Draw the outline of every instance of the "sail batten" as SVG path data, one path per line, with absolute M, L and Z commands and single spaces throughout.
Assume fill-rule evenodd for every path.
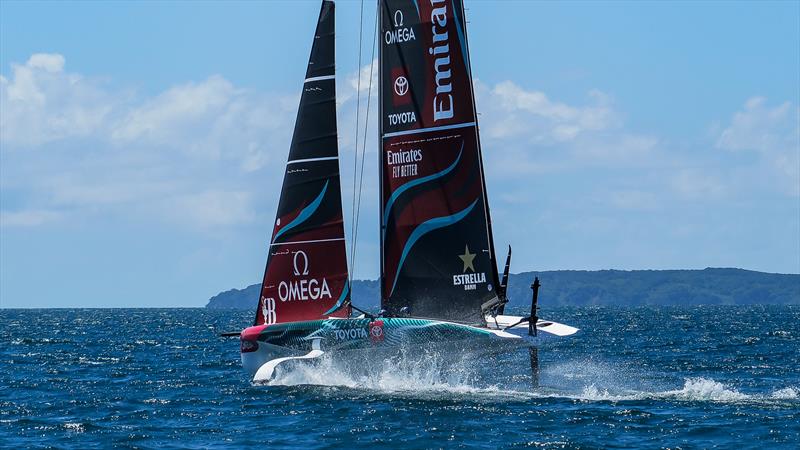
M 470 122 L 466 123 L 462 123 L 449 125 L 445 125 L 437 127 L 426 128 L 420 129 L 413 129 L 388 133 L 384 134 L 383 139 L 391 137 L 407 135 L 412 134 L 418 134 L 422 133 L 455 129 L 462 128 L 472 127 L 476 126 L 476 122 Z
M 497 272 L 490 226 L 468 54 L 463 6 L 459 0 L 433 0 L 427 3 L 408 0 L 380 0 L 380 113 L 381 279 L 382 306 L 388 313 L 483 324 L 482 306 L 497 297 Z
M 336 110 L 334 32 L 334 2 L 325 0 L 322 4 L 307 69 L 288 157 L 276 218 L 273 228 L 255 321 L 255 325 L 322 319 L 330 316 L 347 318 L 350 314 L 348 274 L 344 235 L 339 169 Z

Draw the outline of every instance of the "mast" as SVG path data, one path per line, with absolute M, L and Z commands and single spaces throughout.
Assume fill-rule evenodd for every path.
M 380 0 L 380 104 L 381 256 L 381 279 L 382 307 L 390 314 L 400 314 L 402 309 L 412 316 L 484 324 L 484 309 L 498 302 L 498 279 L 488 211 L 465 29 L 463 6 L 459 0 Z
M 343 222 L 339 169 L 336 112 L 334 32 L 335 34 L 335 6 L 332 0 L 323 0 L 308 65 L 285 172 L 277 214 L 272 233 L 255 321 L 255 325 L 320 319 L 332 316 L 345 317 L 350 316 L 348 275 Z
M 486 220 L 487 232 L 489 239 L 489 251 L 493 262 L 492 267 L 493 268 L 492 275 L 494 281 L 494 285 L 500 289 L 501 284 L 497 267 L 491 217 L 486 186 L 486 181 L 484 173 L 484 169 L 482 152 L 476 105 L 475 103 L 474 88 L 469 52 L 468 35 L 466 24 L 466 15 L 464 7 L 463 0 L 453 0 L 460 4 L 461 12 L 461 16 L 463 20 L 463 25 L 464 46 L 466 49 L 466 63 L 469 80 L 469 85 L 472 96 L 472 104 L 476 127 L 475 125 L 476 140 L 478 144 L 478 151 L 479 165 L 481 172 L 484 205 L 486 212 Z M 503 285 L 502 301 L 505 301 L 505 290 Z
M 384 75 L 383 64 L 384 45 L 382 37 L 384 27 L 382 21 L 384 6 L 383 0 L 377 0 L 376 19 L 378 23 L 377 29 L 378 33 L 378 84 L 379 88 L 378 101 L 378 120 L 379 124 L 377 141 L 379 145 L 377 163 L 378 176 L 379 184 L 379 203 L 380 205 L 378 209 L 380 266 L 379 283 L 379 293 L 381 300 L 382 309 L 386 302 L 384 292 L 385 275 L 384 238 L 386 230 L 383 218 L 384 181 L 382 176 L 384 164 L 384 161 L 382 156 L 383 150 L 382 140 L 384 111 L 383 98 Z

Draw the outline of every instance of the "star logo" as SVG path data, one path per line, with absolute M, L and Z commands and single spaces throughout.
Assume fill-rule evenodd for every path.
M 473 272 L 475 272 L 473 262 L 476 254 L 471 254 L 469 250 L 468 245 L 465 245 L 465 254 L 457 256 L 462 260 L 463 264 L 463 272 L 466 272 L 468 268 Z

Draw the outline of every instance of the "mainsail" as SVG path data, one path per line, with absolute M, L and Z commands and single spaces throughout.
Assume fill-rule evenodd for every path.
M 325 0 L 322 4 L 305 79 L 287 164 L 254 325 L 319 319 L 331 316 L 346 317 L 350 316 L 348 276 L 340 188 L 335 97 L 334 1 Z
M 380 0 L 380 127 L 381 149 L 380 162 L 381 198 L 381 272 L 382 306 L 390 314 L 402 314 L 480 324 L 484 322 L 483 309 L 497 302 L 498 279 L 484 179 L 468 52 L 463 6 L 459 0 Z

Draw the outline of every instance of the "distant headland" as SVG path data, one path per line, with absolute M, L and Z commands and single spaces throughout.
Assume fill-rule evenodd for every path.
M 800 274 L 773 274 L 734 268 L 708 268 L 701 270 L 607 270 L 591 271 L 575 270 L 535 271 L 512 274 L 509 281 L 508 295 L 511 307 L 530 305 L 530 286 L 535 276 L 539 277 L 542 284 L 540 295 L 540 305 L 546 307 L 574 305 L 579 306 L 602 305 L 613 306 L 670 305 L 741 305 L 764 304 L 800 304 Z M 206 308 L 254 309 L 258 299 L 260 284 L 254 284 L 242 289 L 232 289 L 218 294 L 210 299 Z M 353 303 L 363 308 L 377 309 L 379 305 L 379 286 L 377 280 L 353 280 Z

